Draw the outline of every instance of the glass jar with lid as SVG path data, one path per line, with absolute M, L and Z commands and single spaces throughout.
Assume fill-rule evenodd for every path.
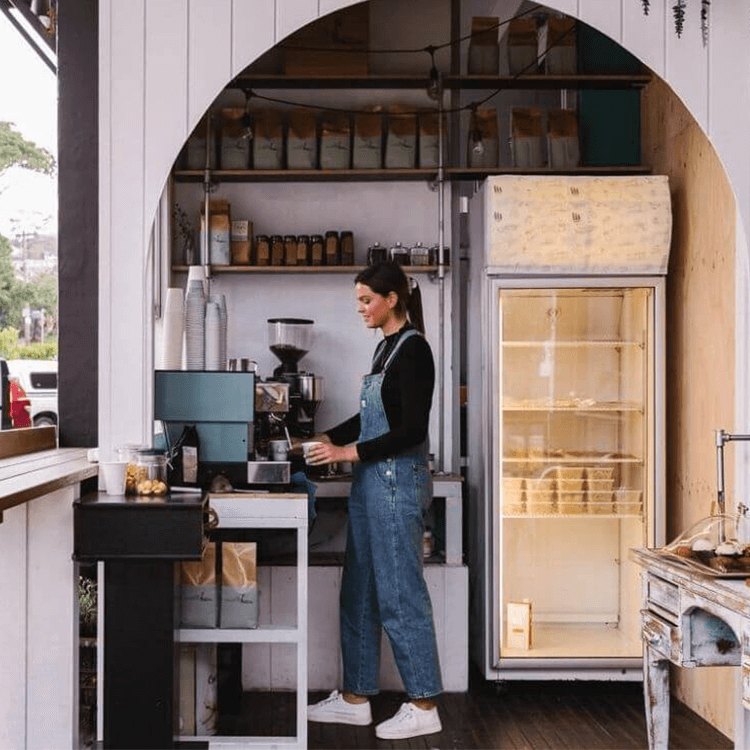
M 133 484 L 133 492 L 138 495 L 164 495 L 168 492 L 167 469 L 167 454 L 163 451 L 152 449 L 141 449 L 137 454 L 134 461 Z M 129 475 L 126 479 L 126 485 Z

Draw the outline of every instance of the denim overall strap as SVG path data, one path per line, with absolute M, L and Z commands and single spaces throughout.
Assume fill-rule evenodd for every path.
M 423 574 L 422 543 L 424 516 L 432 497 L 431 477 L 424 455 L 402 454 L 387 459 L 356 464 L 348 507 L 349 515 L 346 552 L 341 591 L 341 635 L 345 690 L 360 695 L 377 694 L 381 628 L 385 629 L 406 691 L 410 698 L 422 698 L 436 695 L 443 690 L 430 600 Z M 379 374 L 364 376 L 360 399 L 360 441 L 378 437 L 390 430 L 381 395 L 384 374 L 404 340 L 419 333 L 410 329 L 399 341 Z

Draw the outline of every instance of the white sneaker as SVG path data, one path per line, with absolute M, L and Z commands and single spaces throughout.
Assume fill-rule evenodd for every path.
M 359 704 L 350 703 L 344 700 L 343 696 L 338 690 L 334 690 L 327 698 L 315 704 L 308 706 L 308 712 L 307 717 L 309 721 L 324 723 L 337 723 L 364 726 L 372 723 L 371 707 L 369 701 Z
M 376 737 L 383 739 L 403 739 L 440 732 L 442 728 L 438 713 L 437 706 L 427 710 L 421 709 L 410 702 L 402 704 L 398 711 L 392 718 L 381 723 L 376 726 Z

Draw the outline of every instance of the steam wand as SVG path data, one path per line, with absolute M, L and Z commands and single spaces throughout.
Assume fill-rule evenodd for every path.
M 725 497 L 724 474 L 724 444 L 731 441 L 750 441 L 750 434 L 732 434 L 720 429 L 715 432 L 716 457 L 717 467 L 717 501 L 720 515 L 725 515 Z M 743 517 L 747 517 L 749 507 L 742 502 L 737 505 L 737 514 Z M 724 521 L 722 517 L 720 522 L 719 531 L 720 536 L 719 543 L 725 542 L 725 534 Z

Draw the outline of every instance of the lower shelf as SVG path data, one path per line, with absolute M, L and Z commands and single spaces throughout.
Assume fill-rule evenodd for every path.
M 174 635 L 175 641 L 181 643 L 298 643 L 301 639 L 301 631 L 295 626 L 261 625 L 257 628 L 249 629 L 200 628 L 182 628 L 175 630 Z

